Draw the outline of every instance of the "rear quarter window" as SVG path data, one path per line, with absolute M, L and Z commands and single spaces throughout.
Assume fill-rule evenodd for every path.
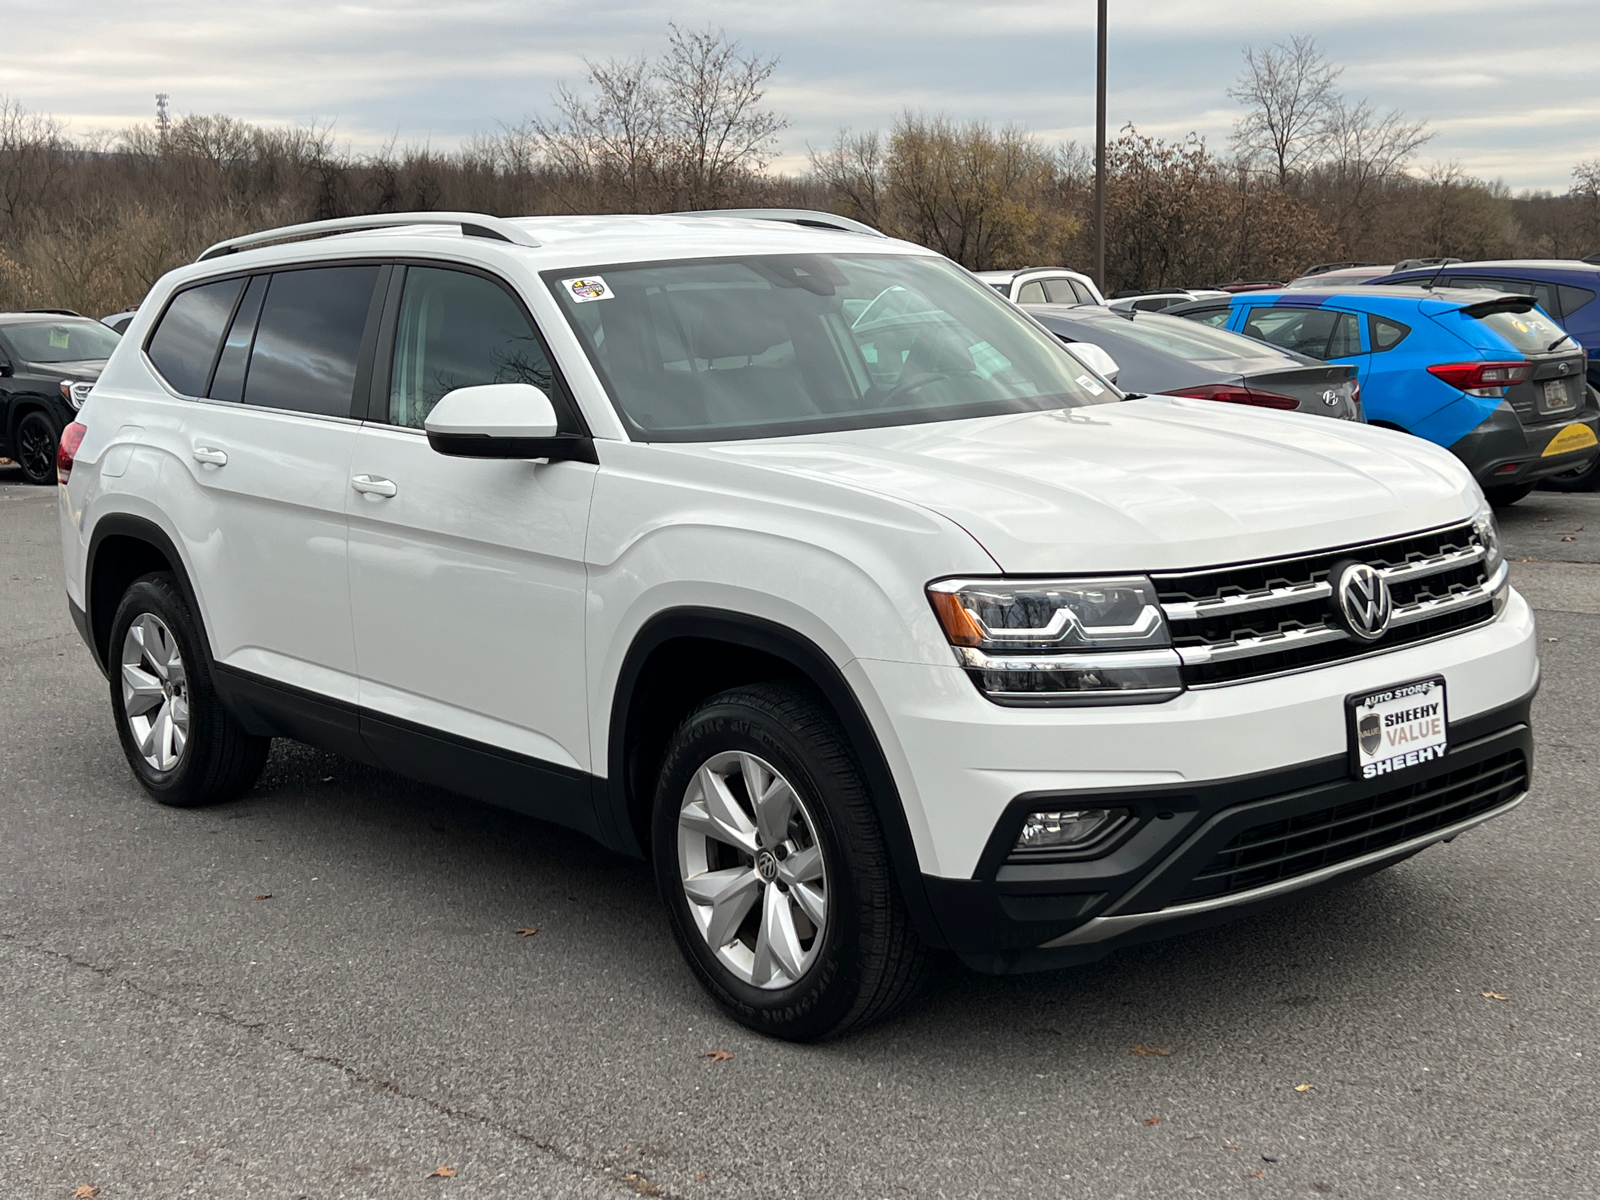
M 1400 322 L 1391 319 L 1375 316 L 1369 317 L 1372 348 L 1374 352 L 1387 351 L 1400 344 L 1411 331 L 1410 327 Z
M 204 396 L 222 337 L 245 281 L 241 278 L 231 278 L 186 289 L 175 296 L 159 320 L 146 346 L 147 354 L 159 373 L 176 392 L 193 397 Z
M 1562 316 L 1570 316 L 1595 299 L 1596 292 L 1590 289 L 1573 285 L 1556 285 Z

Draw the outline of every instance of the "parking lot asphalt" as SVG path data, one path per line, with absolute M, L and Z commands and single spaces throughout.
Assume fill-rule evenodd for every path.
M 53 489 L 28 489 L 0 468 L 0 1128 L 0 1177 L 14 1196 L 180 1197 L 1085 1197 L 1589 1197 L 1600 1193 L 1600 726 L 1600 495 L 1535 494 L 1501 516 L 1515 579 L 1538 608 L 1544 685 L 1535 709 L 1538 756 L 1534 793 L 1517 811 L 1388 871 L 1221 929 L 1143 946 L 1075 970 L 995 980 L 948 967 L 904 1016 L 850 1039 L 814 1047 L 769 1042 L 721 1019 L 678 959 L 646 869 L 563 831 L 282 741 L 258 787 L 237 802 L 196 812 L 160 808 L 135 786 L 117 745 L 103 681 L 71 626 L 63 597 Z

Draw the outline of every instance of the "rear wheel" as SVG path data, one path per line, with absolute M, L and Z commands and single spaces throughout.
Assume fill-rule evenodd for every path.
M 1533 489 L 1533 484 L 1518 485 L 1498 487 L 1489 487 L 1484 489 L 1485 496 L 1491 505 L 1495 507 L 1505 507 L 1514 504 L 1530 494 Z
M 45 412 L 35 409 L 25 414 L 17 424 L 14 440 L 17 462 L 26 480 L 34 485 L 44 485 L 57 481 L 55 468 L 57 448 L 61 432 Z
M 813 694 L 792 685 L 764 684 L 733 689 L 707 701 L 682 723 L 668 748 L 655 800 L 652 835 L 655 870 L 679 946 L 707 990 L 734 1019 L 758 1031 L 795 1040 L 813 1040 L 840 1034 L 886 1016 L 914 994 L 925 972 L 927 952 L 908 922 L 864 779 L 848 740 L 829 710 Z
M 139 782 L 159 802 L 175 806 L 194 806 L 231 798 L 252 786 L 264 765 L 271 739 L 246 734 L 224 709 L 212 683 L 197 626 L 170 573 L 154 573 L 138 579 L 126 591 L 114 617 L 108 649 L 111 697 L 118 733 L 128 762 Z

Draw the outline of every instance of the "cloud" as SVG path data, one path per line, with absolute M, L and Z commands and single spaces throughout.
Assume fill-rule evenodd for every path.
M 249 5 L 173 0 L 159 7 L 108 0 L 81 0 L 73 6 L 73 37 L 60 36 L 60 6 L 40 0 L 6 0 L 6 40 L 43 52 L 0 57 L 0 91 L 69 120 L 77 132 L 150 120 L 156 92 L 168 92 L 175 112 L 225 112 L 253 122 L 329 124 L 358 150 L 398 139 L 447 147 L 546 107 L 558 80 L 581 81 L 585 61 L 660 51 L 669 18 L 691 27 L 719 24 L 753 52 L 780 57 L 768 101 L 788 118 L 779 166 L 803 165 L 807 146 L 827 145 L 840 127 L 884 128 L 907 107 L 1028 127 L 1052 138 L 1093 140 L 1093 5 L 1052 0 L 809 0 L 692 0 L 672 6 L 640 0 L 458 0 L 376 4 L 267 0 Z M 1428 121 L 1437 135 L 1428 153 L 1463 164 L 1489 164 L 1514 187 L 1565 187 L 1571 162 L 1600 154 L 1595 122 L 1600 86 L 1591 66 L 1600 53 L 1591 0 L 1406 0 L 1139 0 L 1111 5 L 1109 123 L 1174 138 L 1194 130 L 1222 148 L 1238 114 L 1225 94 L 1239 72 L 1241 47 L 1308 32 L 1345 68 L 1341 83 L 1351 94 Z

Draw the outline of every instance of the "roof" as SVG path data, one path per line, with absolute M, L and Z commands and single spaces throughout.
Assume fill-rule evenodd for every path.
M 80 320 L 98 324 L 94 319 L 75 313 L 40 311 L 20 311 L 16 312 L 0 312 L 0 321 L 9 324 L 34 323 L 59 323 L 65 321 Z
M 975 277 L 985 282 L 993 284 L 1008 283 L 1025 274 L 1038 274 L 1049 273 L 1066 274 L 1087 278 L 1083 273 L 1073 268 L 1058 266 L 1031 266 L 1010 270 L 997 270 L 974 272 Z
M 1415 311 L 1420 304 L 1430 303 L 1436 306 L 1432 311 L 1441 312 L 1464 308 L 1477 303 L 1509 300 L 1517 294 L 1482 288 L 1451 288 L 1435 290 L 1419 286 L 1394 285 L 1378 287 L 1374 286 L 1315 287 L 1246 293 L 1235 298 L 1235 303 L 1289 307 L 1317 307 L 1334 301 L 1366 311 Z
M 1593 275 L 1600 272 L 1600 265 L 1577 259 L 1507 259 L 1449 263 L 1444 268 L 1434 267 L 1416 268 L 1395 274 L 1430 274 L 1441 270 L 1452 274 L 1469 273 L 1476 269 L 1487 268 L 1498 270 L 1558 270 Z

